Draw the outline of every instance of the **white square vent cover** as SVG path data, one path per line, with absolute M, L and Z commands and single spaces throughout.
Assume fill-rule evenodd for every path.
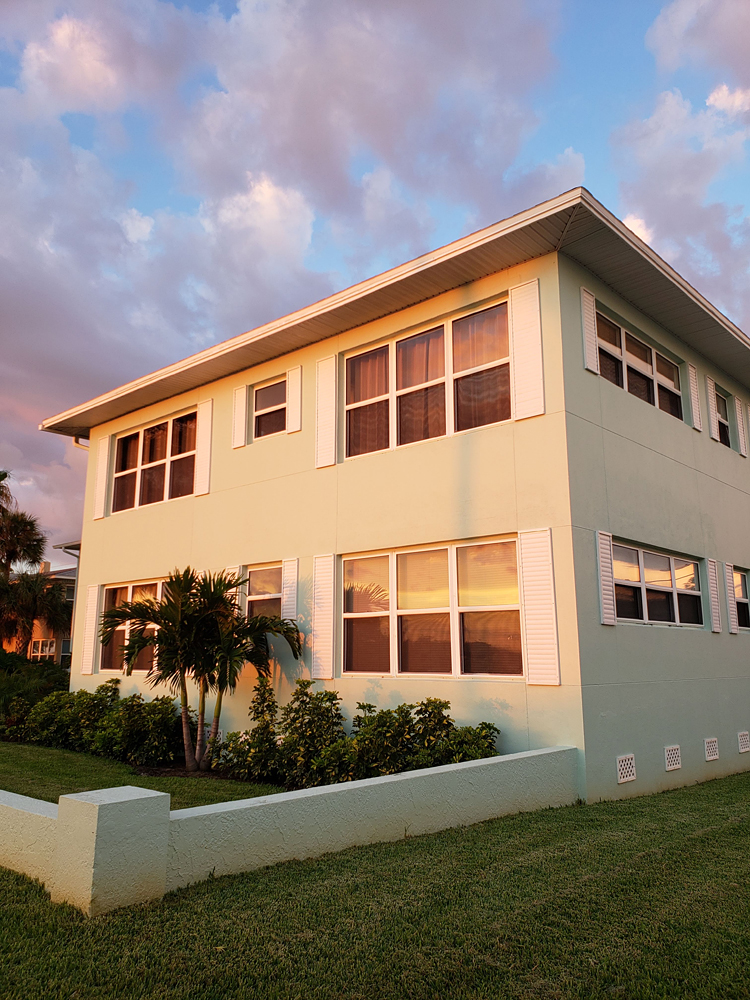
M 740 753 L 750 752 L 750 734 L 748 731 L 738 732 L 738 745 Z
M 704 740 L 705 756 L 706 761 L 710 761 L 719 759 L 719 755 L 718 738 L 708 738 Z
M 673 745 L 664 747 L 665 757 L 665 767 L 666 771 L 673 771 L 681 768 L 681 754 L 679 745 Z
M 629 754 L 617 758 L 617 765 L 618 783 L 622 783 L 632 781 L 636 779 L 635 754 Z

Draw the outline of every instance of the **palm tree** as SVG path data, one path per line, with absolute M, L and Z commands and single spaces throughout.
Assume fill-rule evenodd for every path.
M 71 605 L 66 599 L 65 588 L 62 583 L 50 580 L 43 574 L 20 573 L 12 582 L 0 577 L 0 631 L 3 638 L 15 638 L 17 651 L 27 657 L 35 621 L 41 621 L 53 632 L 70 630 L 71 620 Z
M 9 482 L 10 476 L 10 472 L 6 470 L 0 470 L 0 511 L 5 511 L 11 509 L 14 505 L 14 500 L 10 488 Z
M 14 563 L 39 564 L 42 559 L 47 541 L 39 527 L 38 518 L 16 509 L 14 505 L 10 507 L 0 507 L 0 577 L 7 581 L 10 577 L 11 569 Z
M 223 697 L 226 692 L 234 693 L 245 664 L 250 662 L 262 678 L 270 675 L 270 654 L 268 635 L 275 635 L 286 640 L 296 660 L 301 654 L 301 638 L 296 622 L 274 616 L 260 616 L 248 617 L 239 613 L 234 618 L 220 625 L 220 633 L 215 650 L 215 672 L 212 685 L 217 691 L 212 723 L 208 743 L 211 749 L 218 734 Z M 200 768 L 207 771 L 211 765 L 210 749 L 201 758 Z

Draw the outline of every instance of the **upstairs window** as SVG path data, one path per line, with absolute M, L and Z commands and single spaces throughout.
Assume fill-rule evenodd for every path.
M 748 599 L 748 595 L 747 572 L 735 569 L 733 573 L 735 597 L 737 610 L 738 627 L 750 629 L 750 605 Z
M 54 639 L 38 639 L 32 641 L 30 657 L 31 661 L 54 661 L 56 648 L 56 643 Z
M 511 419 L 510 367 L 507 301 L 498 305 L 380 347 L 349 357 L 346 362 L 346 456 L 350 457 L 388 449 Z
M 602 315 L 597 312 L 596 317 L 600 372 L 603 377 L 651 405 L 657 405 L 662 410 L 681 420 L 683 415 L 679 368 L 665 357 Z
M 679 624 L 702 625 L 703 621 L 699 574 L 696 562 L 637 548 L 613 544 L 613 561 L 617 618 L 623 620 Z
M 104 588 L 104 611 L 118 607 L 125 603 L 151 599 L 158 600 L 160 586 L 159 582 L 148 582 Z M 115 631 L 109 643 L 102 647 L 100 669 L 104 671 L 116 671 L 121 672 L 126 668 L 123 648 L 130 635 L 131 623 L 129 622 Z M 148 647 L 140 652 L 132 668 L 134 671 L 145 672 L 152 669 L 154 661 L 154 647 Z M 146 629 L 145 635 L 154 635 L 155 629 Z
M 116 444 L 112 509 L 115 512 L 192 494 L 194 487 L 197 413 L 192 412 L 170 420 L 163 421 L 139 431 L 118 438 Z
M 727 447 L 731 448 L 729 428 L 729 420 L 728 399 L 717 390 L 715 390 L 715 395 L 718 425 L 718 432 L 720 442 Z
M 262 616 L 272 617 L 281 615 L 282 585 L 282 566 L 278 565 L 248 570 L 248 602 L 247 613 L 249 617 Z
M 253 432 L 255 439 L 285 432 L 287 424 L 286 415 L 287 406 L 286 377 L 271 384 L 254 389 L 254 417 Z

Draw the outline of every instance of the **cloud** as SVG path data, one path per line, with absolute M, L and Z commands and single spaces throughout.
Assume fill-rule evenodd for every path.
M 642 240 L 647 243 L 651 243 L 654 238 L 654 230 L 647 226 L 646 222 L 641 218 L 633 214 L 629 214 L 621 221 Z
M 750 113 L 750 89 L 744 89 L 738 88 L 731 91 L 726 84 L 722 84 L 711 92 L 706 102 L 707 106 L 716 108 L 716 110 L 726 113 L 731 118 L 740 117 L 744 114 Z
M 647 33 L 646 42 L 655 55 L 658 63 L 663 69 L 674 70 L 686 63 L 717 68 L 723 77 L 732 75 L 736 83 L 750 85 L 750 4 L 745 0 L 674 0 L 665 6 Z

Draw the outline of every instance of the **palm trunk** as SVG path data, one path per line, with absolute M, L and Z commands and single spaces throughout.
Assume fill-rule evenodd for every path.
M 217 694 L 213 718 L 209 735 L 209 749 L 204 754 L 201 760 L 200 765 L 201 770 L 209 770 L 211 765 L 211 758 L 212 740 L 216 739 L 218 733 L 220 718 L 223 692 L 219 688 Z
M 195 758 L 199 765 L 205 753 L 205 714 L 206 680 L 202 676 L 199 681 L 199 695 L 198 716 Z
M 198 766 L 193 748 L 190 726 L 188 706 L 188 701 L 186 681 L 184 671 L 180 676 L 180 693 L 182 724 L 185 758 L 185 763 L 187 771 L 194 771 L 198 769 Z

